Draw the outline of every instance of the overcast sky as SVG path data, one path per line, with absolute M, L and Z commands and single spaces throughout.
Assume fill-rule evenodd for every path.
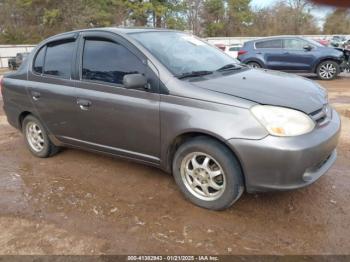
M 315 7 L 312 11 L 313 14 L 318 18 L 320 25 L 321 27 L 323 23 L 326 15 L 333 10 L 331 9 L 333 8 L 322 6 L 318 6 L 320 7 Z M 280 0 L 252 0 L 252 6 L 255 7 L 259 8 L 260 7 L 267 7 Z

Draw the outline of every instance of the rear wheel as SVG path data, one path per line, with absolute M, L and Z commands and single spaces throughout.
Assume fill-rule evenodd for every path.
M 49 138 L 46 130 L 37 118 L 29 114 L 23 121 L 22 125 L 22 129 L 25 139 L 27 146 L 33 155 L 38 156 L 36 157 L 44 158 L 55 155 L 60 149 L 52 143 Z
M 321 80 L 331 80 L 337 77 L 337 76 L 340 72 L 340 66 L 334 61 L 329 60 L 323 62 L 318 65 L 316 73 Z
M 259 63 L 255 62 L 248 62 L 247 65 L 252 68 L 262 68 L 262 67 Z
M 234 202 L 238 200 L 244 190 L 242 174 L 239 164 L 232 152 L 218 141 L 204 137 L 199 137 L 191 140 L 181 146 L 176 152 L 173 163 L 173 172 L 175 180 L 177 184 L 187 199 L 197 205 L 208 209 L 217 210 L 221 210 L 230 207 Z

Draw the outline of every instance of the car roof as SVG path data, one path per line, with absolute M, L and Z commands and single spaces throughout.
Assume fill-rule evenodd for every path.
M 91 32 L 95 31 L 102 32 L 110 32 L 122 35 L 137 33 L 152 32 L 180 32 L 182 31 L 167 29 L 162 28 L 140 27 L 103 27 L 99 28 L 94 28 L 82 29 L 71 31 L 65 32 L 60 34 L 54 35 L 45 39 L 42 43 L 45 43 L 53 41 L 60 40 L 61 38 L 65 38 L 68 36 L 73 36 L 80 33 L 85 32 Z
M 172 31 L 176 32 L 177 30 L 166 29 L 162 28 L 161 28 L 141 27 L 97 27 L 99 28 L 94 28 L 82 29 L 73 31 L 65 32 L 51 37 L 53 37 L 62 36 L 66 34 L 79 33 L 83 32 L 96 31 L 115 32 L 115 33 L 124 34 L 138 33 L 149 32 L 167 32 Z
M 253 43 L 261 41 L 276 40 L 280 39 L 293 38 L 305 39 L 305 38 L 301 36 L 289 35 L 282 35 L 280 36 L 274 36 L 264 37 L 253 40 L 248 41 L 245 43 Z

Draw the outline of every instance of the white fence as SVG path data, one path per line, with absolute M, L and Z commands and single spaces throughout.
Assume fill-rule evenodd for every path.
M 29 52 L 36 46 L 34 45 L 0 45 L 0 68 L 8 67 L 8 59 L 12 57 L 15 57 L 17 53 L 28 52 Z

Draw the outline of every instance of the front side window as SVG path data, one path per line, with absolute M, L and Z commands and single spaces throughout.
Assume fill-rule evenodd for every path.
M 257 49 L 261 48 L 282 48 L 282 40 L 277 39 L 275 40 L 269 40 L 258 42 L 257 41 L 255 45 Z
M 73 40 L 68 42 L 62 42 L 50 44 L 47 47 L 46 55 L 45 57 L 44 74 L 56 76 L 67 79 L 70 79 L 71 75 L 71 68 L 72 60 L 74 53 L 74 49 L 75 43 Z
M 204 71 L 214 71 L 228 64 L 239 64 L 239 61 L 229 56 L 218 49 L 203 41 L 189 34 L 178 32 L 161 32 L 149 31 L 151 32 L 132 33 L 128 34 L 137 41 L 162 63 L 170 72 L 176 76 L 179 76 L 187 72 Z
M 142 61 L 126 48 L 118 43 L 103 39 L 87 39 L 84 46 L 82 76 L 83 80 L 98 81 L 117 84 L 123 84 L 123 76 L 129 74 L 144 73 L 145 69 L 145 66 Z
M 304 47 L 305 46 L 309 44 L 305 41 L 300 39 L 285 39 L 284 42 L 284 48 L 289 49 L 291 49 L 302 50 Z
M 34 72 L 41 74 L 43 73 L 44 60 L 45 56 L 45 47 L 42 47 L 37 54 L 34 63 L 34 68 L 33 66 Z

